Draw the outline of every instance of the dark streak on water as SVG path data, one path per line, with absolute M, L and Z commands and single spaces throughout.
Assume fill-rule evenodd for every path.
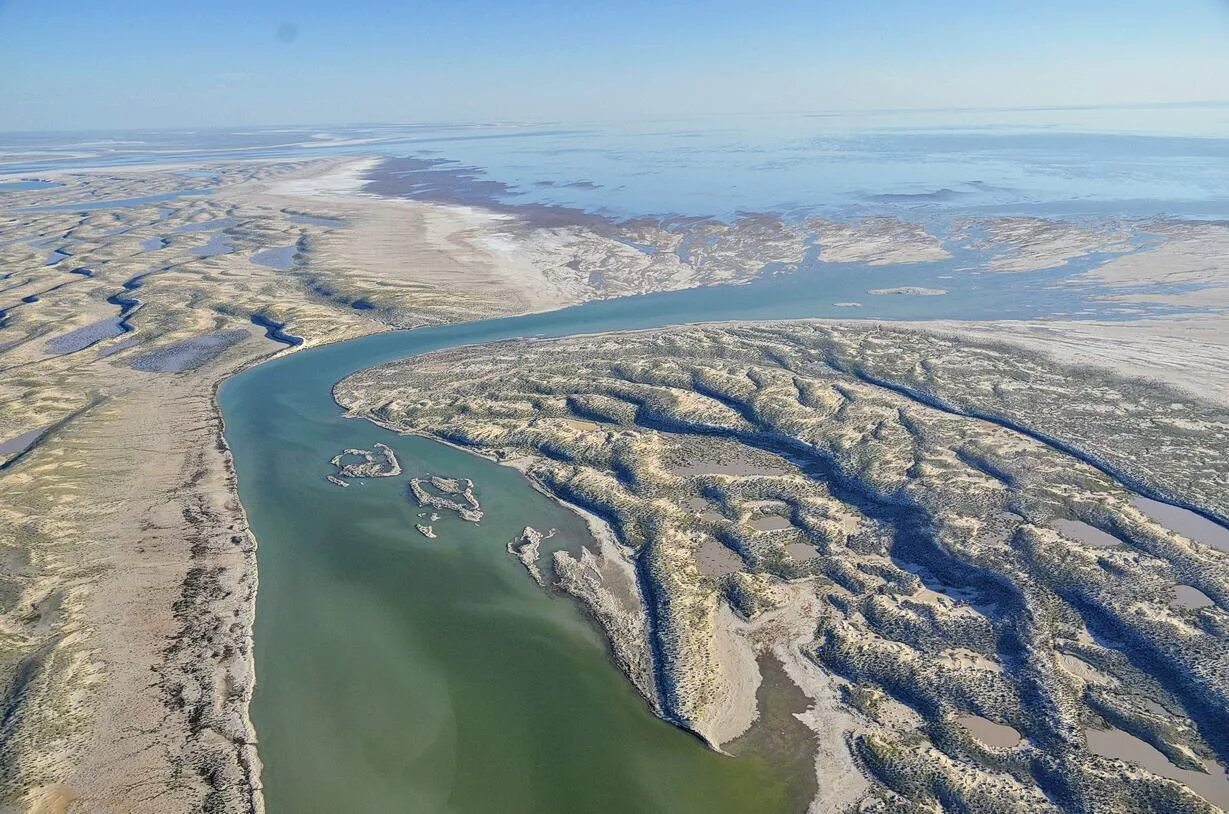
M 516 204 L 504 203 L 505 199 L 520 195 L 506 184 L 486 177 L 480 169 L 444 159 L 399 157 L 386 159 L 367 176 L 368 182 L 363 188 L 363 192 L 456 205 L 475 206 L 507 214 L 514 214 L 521 220 L 534 226 L 553 227 L 581 224 L 604 231 L 610 223 L 607 218 L 575 208 L 546 204 L 520 202 Z
M 284 332 L 285 323 L 276 321 L 264 314 L 252 314 L 250 318 L 252 323 L 265 329 L 267 337 L 273 340 L 293 347 L 302 344 L 303 338 Z

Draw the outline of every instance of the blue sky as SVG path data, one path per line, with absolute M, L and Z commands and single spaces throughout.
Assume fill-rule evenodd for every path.
M 901 108 L 1108 104 L 1229 99 L 1229 0 L 1032 0 L 930 0 L 776 0 L 772 2 L 663 0 L 573 0 L 410 2 L 224 2 L 0 0 L 0 130 L 16 130 L 405 121 L 493 121 L 634 119 L 678 115 Z

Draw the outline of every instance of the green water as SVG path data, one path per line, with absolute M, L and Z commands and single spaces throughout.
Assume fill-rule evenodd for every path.
M 535 492 L 517 472 L 429 441 L 392 435 L 364 422 L 341 419 L 327 388 L 345 369 L 371 363 L 371 356 L 353 343 L 265 364 L 229 382 L 221 395 L 243 501 L 259 543 L 260 584 L 255 635 L 258 684 L 251 712 L 258 735 L 269 812 L 411 811 L 416 812 L 739 812 L 780 810 L 786 787 L 762 759 L 717 756 L 690 736 L 656 719 L 608 660 L 605 644 L 573 603 L 545 594 L 503 547 L 528 524 L 580 541 L 588 534 L 579 518 Z M 344 490 L 325 481 L 329 457 L 346 446 L 370 447 L 378 439 L 394 447 L 407 473 L 434 472 L 473 478 L 487 517 L 477 526 L 448 517 L 435 523 L 438 540 L 427 540 L 414 530 L 418 510 L 405 498 L 406 478 L 366 479 Z
M 526 524 L 555 528 L 577 540 L 587 533 L 575 517 L 531 490 L 519 474 L 431 442 L 393 437 L 356 422 L 283 423 L 257 444 L 278 458 L 254 463 L 260 485 L 243 493 L 262 547 L 257 639 L 258 693 L 253 710 L 265 767 L 264 780 L 270 812 L 412 811 L 467 812 L 763 810 L 757 790 L 781 785 L 760 761 L 724 759 L 652 716 L 607 660 L 603 642 L 570 602 L 546 596 L 503 547 Z M 418 512 L 405 497 L 405 478 L 370 479 L 344 490 L 323 481 L 325 453 L 350 445 L 370 446 L 377 439 L 391 443 L 408 472 L 441 472 L 474 478 L 488 518 L 477 526 L 448 518 L 434 523 L 439 539 L 427 541 L 412 528 Z
M 354 370 L 432 349 L 518 337 L 639 328 L 698 320 L 849 315 L 831 304 L 871 285 L 919 284 L 946 271 L 943 263 L 901 268 L 834 267 L 822 273 L 790 275 L 736 288 L 711 288 L 596 303 L 539 315 L 379 335 L 281 357 L 228 380 L 218 394 L 239 477 L 239 491 L 257 539 L 260 579 L 255 630 L 257 685 L 252 706 L 270 814 L 359 811 L 462 812 L 768 812 L 788 810 L 789 780 L 754 754 L 733 758 L 710 752 L 692 737 L 656 719 L 609 661 L 602 641 L 572 602 L 546 595 L 504 548 L 527 523 L 577 541 L 588 537 L 578 518 L 534 491 L 517 472 L 427 440 L 399 437 L 361 421 L 343 419 L 329 392 L 333 383 Z M 1056 294 L 1047 274 L 949 278 L 950 296 L 936 298 L 870 297 L 858 316 L 889 318 L 1035 316 L 1070 309 L 1089 292 Z M 395 448 L 408 475 L 427 472 L 472 478 L 487 514 L 480 526 L 447 518 L 435 524 L 440 539 L 426 540 L 414 530 L 418 510 L 405 498 L 406 477 L 363 480 L 344 490 L 325 482 L 330 457 L 345 447 L 369 447 L 380 440 Z

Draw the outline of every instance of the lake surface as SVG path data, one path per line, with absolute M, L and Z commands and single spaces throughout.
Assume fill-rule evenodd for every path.
M 254 254 L 249 258 L 252 263 L 277 270 L 289 270 L 294 266 L 295 256 L 298 249 L 296 245 L 265 249 Z
M 101 134 L 8 134 L 7 157 L 0 172 L 30 174 L 85 166 L 117 168 L 149 163 L 176 164 L 267 158 L 382 155 L 440 160 L 475 177 L 503 204 L 554 204 L 618 218 L 664 213 L 729 218 L 742 211 L 851 217 L 892 213 L 914 221 L 963 214 L 1023 213 L 1061 217 L 1154 216 L 1229 217 L 1229 104 L 1182 105 L 1040 110 L 897 111 L 681 118 L 631 123 L 374 125 L 320 129 L 151 131 Z

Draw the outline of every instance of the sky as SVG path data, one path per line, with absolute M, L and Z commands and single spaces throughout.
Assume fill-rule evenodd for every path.
M 598 121 L 686 116 L 882 109 L 1089 105 L 1229 100 L 1229 0 L 758 0 L 521 0 L 289 2 L 128 0 L 0 0 L 0 130 L 12 131 L 392 122 Z

